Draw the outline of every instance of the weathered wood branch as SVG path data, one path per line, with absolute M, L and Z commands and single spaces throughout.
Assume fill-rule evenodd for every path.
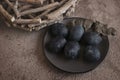
M 14 23 L 21 24 L 34 24 L 41 23 L 41 19 L 16 19 Z
M 18 8 L 18 0 L 15 1 L 15 5 L 14 5 L 8 0 L 4 0 L 9 6 L 12 10 L 13 8 L 13 10 L 18 18 L 19 16 L 19 12 L 17 8 Z
M 47 15 L 48 19 L 52 19 L 56 18 L 61 15 L 65 13 L 71 6 L 77 2 L 77 0 L 68 0 L 70 1 L 66 2 L 66 4 L 65 4 L 59 8 L 60 9 L 53 11 L 55 12 L 51 12 L 51 13 Z
M 15 17 L 14 17 L 7 12 L 2 6 L 1 4 L 0 6 L 0 13 L 7 21 L 11 23 L 15 21 Z
M 35 13 L 46 10 L 48 9 L 56 6 L 60 4 L 57 2 L 54 3 L 52 3 L 48 5 L 41 7 L 33 9 L 27 10 L 23 12 L 20 13 L 21 16 L 29 14 Z

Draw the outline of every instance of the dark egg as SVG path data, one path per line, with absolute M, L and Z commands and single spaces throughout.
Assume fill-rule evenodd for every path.
M 84 32 L 84 28 L 81 26 L 74 26 L 76 27 L 72 27 L 70 30 L 69 36 L 69 40 L 76 41 L 80 41 L 81 37 L 82 37 Z
M 74 41 L 69 41 L 71 42 L 68 42 L 65 46 L 64 52 L 66 57 L 72 59 L 73 59 L 77 58 L 79 53 L 80 47 L 79 43 Z
M 57 37 L 50 40 L 50 41 L 46 43 L 46 49 L 50 52 L 54 53 L 58 53 L 62 50 L 66 43 L 67 42 L 65 38 L 61 37 Z
M 100 59 L 101 55 L 99 49 L 94 46 L 87 46 L 85 50 L 84 57 L 85 61 L 90 62 L 96 62 Z
M 59 36 L 66 37 L 68 34 L 68 30 L 66 26 L 62 23 L 56 23 L 50 26 L 50 32 L 52 36 Z
M 98 45 L 102 40 L 101 36 L 96 32 L 86 32 L 83 37 L 83 41 L 87 44 L 92 45 Z

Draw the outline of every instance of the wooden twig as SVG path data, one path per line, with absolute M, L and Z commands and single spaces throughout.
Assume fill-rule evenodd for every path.
M 31 14 L 27 15 L 32 19 L 36 18 Z
M 55 9 L 57 7 L 52 7 L 54 8 L 51 8 L 45 11 L 39 15 L 34 18 L 40 18 L 46 15 L 51 11 Z
M 18 7 L 19 3 L 18 5 L 18 0 L 16 0 L 14 7 L 14 11 L 17 17 L 19 17 L 20 13 L 19 15 Z
M 30 5 L 25 5 L 20 7 L 19 10 L 20 12 L 28 9 L 32 7 L 33 5 L 28 4 Z
M 18 18 L 19 16 L 19 11 L 17 10 L 18 6 L 18 2 L 17 0 L 15 6 L 8 0 L 4 0 L 9 6 L 10 8 L 11 6 L 11 10 L 12 8 L 15 13 Z
M 28 3 L 35 4 L 44 4 L 42 3 L 46 0 L 19 0 L 19 1 Z
M 49 9 L 45 11 L 39 15 L 34 18 L 39 18 L 40 16 L 40 18 L 47 15 L 49 12 L 55 9 L 56 9 L 56 5 L 55 7 Z M 58 7 L 59 7 L 64 4 L 67 0 L 63 0 L 59 3 Z M 53 1 L 54 3 L 54 0 Z
M 8 0 L 4 0 L 9 6 L 10 7 L 13 9 L 13 4 Z
M 48 19 L 52 19 L 56 18 L 61 15 L 65 13 L 71 6 L 77 2 L 77 0 L 69 0 L 67 3 L 62 6 L 57 10 L 53 12 L 51 12 L 51 13 L 47 15 Z
M 16 19 L 14 23 L 21 24 L 34 24 L 41 23 L 41 19 Z
M 2 6 L 1 4 L 0 7 L 0 13 L 7 21 L 11 23 L 15 21 L 15 18 L 8 13 Z
M 61 22 L 62 19 L 63 21 L 63 17 L 61 16 L 58 17 L 60 18 L 50 20 L 46 20 L 48 21 L 44 24 L 44 23 L 39 26 L 35 27 L 36 32 L 37 31 L 42 29 L 55 23 L 60 22 Z
M 20 13 L 20 16 L 23 16 L 29 14 L 40 12 L 48 9 L 56 6 L 60 4 L 57 2 L 54 3 L 52 3 L 48 5 L 41 7 L 33 9 L 27 10 L 23 12 Z
M 54 1 L 54 0 L 50 0 L 52 4 Z
M 28 27 L 32 27 L 41 26 L 39 25 L 44 24 L 48 22 L 48 20 L 45 20 L 41 21 L 41 23 L 33 24 L 29 24 Z
M 61 6 L 66 2 L 69 0 L 61 0 L 59 7 L 60 6 Z

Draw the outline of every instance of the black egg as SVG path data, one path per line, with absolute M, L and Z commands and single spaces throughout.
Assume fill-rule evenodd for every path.
M 79 43 L 74 41 L 71 41 L 67 43 L 64 49 L 64 53 L 67 58 L 74 59 L 78 57 L 79 53 L 80 47 Z
M 85 50 L 84 57 L 84 59 L 88 62 L 96 62 L 100 59 L 101 55 L 99 49 L 94 46 L 87 46 Z
M 91 45 L 98 45 L 102 40 L 101 36 L 96 32 L 86 32 L 83 37 L 83 41 L 88 44 Z
M 71 40 L 76 41 L 80 41 L 80 40 L 84 33 L 84 28 L 80 26 L 74 26 L 76 27 L 72 27 L 70 31 L 69 38 Z
M 54 36 L 61 36 L 66 37 L 68 34 L 68 30 L 66 26 L 62 23 L 56 23 L 50 26 L 50 33 Z
M 65 38 L 61 37 L 57 37 L 53 39 L 46 43 L 46 47 L 47 51 L 51 52 L 52 53 L 59 53 L 64 47 L 66 43 L 67 42 Z

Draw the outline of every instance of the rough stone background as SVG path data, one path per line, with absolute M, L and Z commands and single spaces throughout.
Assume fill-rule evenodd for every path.
M 117 33 L 118 32 L 116 37 L 109 37 L 110 43 L 110 47 L 109 52 L 103 63 L 99 65 L 96 69 L 90 72 L 82 74 L 71 74 L 63 72 L 59 70 L 58 70 L 49 64 L 44 55 L 42 45 L 42 41 L 46 30 L 44 29 L 38 32 L 33 32 L 31 33 L 20 30 L 19 29 L 11 28 L 6 27 L 6 26 L 3 21 L 0 21 L 0 80 L 120 80 L 120 0 L 84 0 L 80 1 L 76 9 L 75 16 L 83 17 L 85 18 L 97 20 L 101 22 L 106 23 L 110 26 L 108 27 L 113 27 L 117 29 Z

